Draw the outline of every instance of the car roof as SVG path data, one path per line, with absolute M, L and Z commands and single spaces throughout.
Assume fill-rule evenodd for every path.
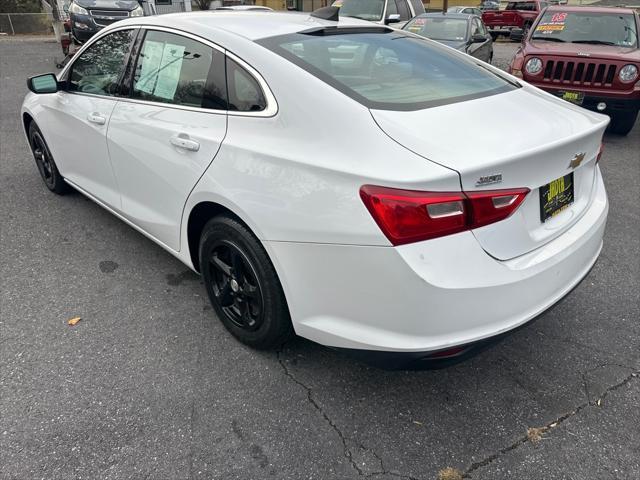
M 436 13 L 429 13 L 421 14 L 415 18 L 436 18 L 441 17 L 463 19 L 468 19 L 479 16 L 472 14 L 449 12 L 444 13 L 440 12 Z
M 632 14 L 636 12 L 631 8 L 618 7 L 596 6 L 576 6 L 558 5 L 548 6 L 548 11 L 576 12 L 603 13 L 621 13 Z
M 210 11 L 189 12 L 141 17 L 134 17 L 117 22 L 117 26 L 124 26 L 128 24 L 170 27 L 214 40 L 216 32 L 223 32 L 227 35 L 246 38 L 253 41 L 273 36 L 289 34 L 317 28 L 336 27 L 366 27 L 371 28 L 372 23 L 350 17 L 342 18 L 337 22 L 326 20 L 311 16 L 307 13 L 267 11 L 237 11 L 214 10 Z

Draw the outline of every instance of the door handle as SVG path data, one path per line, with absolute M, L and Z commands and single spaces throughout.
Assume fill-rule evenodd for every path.
M 199 150 L 200 146 L 199 142 L 193 140 L 186 134 L 180 133 L 182 134 L 175 135 L 170 138 L 170 143 L 176 147 L 195 152 Z
M 106 122 L 106 118 L 97 113 L 93 112 L 95 113 L 92 113 L 87 116 L 87 120 L 92 123 L 99 125 L 104 125 Z

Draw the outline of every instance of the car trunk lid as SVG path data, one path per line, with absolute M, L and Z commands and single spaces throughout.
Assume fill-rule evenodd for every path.
M 485 251 L 496 258 L 504 260 L 519 256 L 535 249 L 555 238 L 575 223 L 590 203 L 595 178 L 596 162 L 607 121 L 606 117 L 569 104 L 531 87 L 527 86 L 511 92 L 417 111 L 372 110 L 372 116 L 380 128 L 393 139 L 410 150 L 432 161 L 457 171 L 460 175 L 462 190 L 477 191 L 526 187 L 531 191 L 519 209 L 506 220 L 475 229 L 474 234 Z M 543 222 L 541 218 L 540 189 L 553 181 L 569 174 L 573 175 L 574 202 L 559 213 Z M 570 166 L 573 160 L 584 155 L 579 165 Z

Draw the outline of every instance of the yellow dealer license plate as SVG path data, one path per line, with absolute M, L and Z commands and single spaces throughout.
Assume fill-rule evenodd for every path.
M 557 94 L 564 100 L 577 105 L 582 105 L 584 98 L 584 93 L 582 92 L 566 91 L 562 91 Z
M 544 186 L 540 187 L 540 216 L 542 223 L 546 222 L 550 218 L 556 216 L 572 204 L 574 200 L 574 177 L 572 173 L 557 179 Z

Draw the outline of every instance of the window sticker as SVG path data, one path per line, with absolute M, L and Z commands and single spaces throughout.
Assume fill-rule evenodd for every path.
M 565 28 L 565 24 L 567 13 L 557 13 L 552 16 L 550 21 L 544 23 L 540 23 L 535 30 L 544 34 L 551 34 L 563 31 Z
M 426 25 L 426 19 L 422 18 L 418 18 L 414 20 L 414 22 L 407 29 L 413 33 L 421 32 L 422 28 Z
M 185 47 L 168 43 L 164 45 L 162 58 L 158 72 L 157 81 L 153 92 L 154 96 L 171 100 L 173 99 L 179 82 L 182 64 L 185 51 Z
M 142 65 L 139 80 L 136 82 L 135 89 L 145 93 L 169 100 L 173 99 L 178 86 L 184 54 L 185 47 L 177 45 L 149 40 L 145 42 L 143 51 L 141 55 L 142 59 Z
M 162 58 L 164 43 L 155 41 L 146 41 L 141 55 L 142 59 L 142 66 L 139 79 L 135 86 L 136 90 L 149 94 L 152 94 L 155 86 L 156 78 Z

